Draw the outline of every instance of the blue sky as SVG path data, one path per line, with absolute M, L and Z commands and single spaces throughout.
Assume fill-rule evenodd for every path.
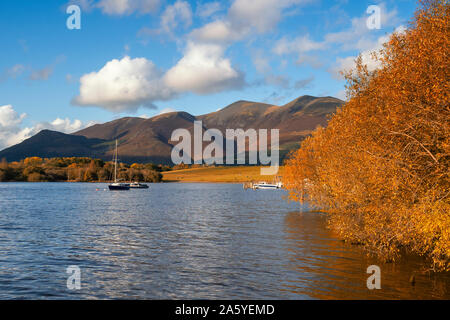
M 390 33 L 407 25 L 415 10 L 416 2 L 408 0 L 393 1 L 257 0 L 204 1 L 124 0 L 89 0 L 69 1 L 1 0 L 0 5 L 0 24 L 2 49 L 0 53 L 0 149 L 18 142 L 46 128 L 68 132 L 74 131 L 94 122 L 105 122 L 123 116 L 152 116 L 164 111 L 181 110 L 197 115 L 215 111 L 237 100 L 250 100 L 281 105 L 301 95 L 332 96 L 343 98 L 344 81 L 338 76 L 338 70 L 351 68 L 354 57 L 361 53 L 371 67 L 377 67 L 369 58 L 369 51 L 377 49 Z M 71 3 L 81 7 L 81 29 L 69 30 L 65 24 L 70 15 L 65 10 Z M 370 5 L 377 5 L 381 11 L 381 29 L 368 29 L 366 22 L 370 15 L 366 11 Z

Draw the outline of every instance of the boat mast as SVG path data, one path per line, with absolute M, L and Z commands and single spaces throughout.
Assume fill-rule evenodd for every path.
M 117 153 L 118 143 L 116 138 L 115 158 L 115 162 L 114 177 L 114 182 L 117 183 L 117 159 L 118 155 Z

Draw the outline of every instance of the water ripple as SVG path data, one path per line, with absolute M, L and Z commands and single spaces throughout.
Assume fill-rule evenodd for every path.
M 409 257 L 399 263 L 385 265 L 366 256 L 359 247 L 348 246 L 336 239 L 326 227 L 325 216 L 318 213 L 300 212 L 308 209 L 282 199 L 284 191 L 244 191 L 240 185 L 224 184 L 153 184 L 150 189 L 127 192 L 107 192 L 101 184 L 40 183 L 1 183 L 0 188 L 0 299 L 112 299 L 116 298 L 143 299 L 375 299 L 385 298 L 406 299 L 450 298 L 449 275 L 418 275 L 415 288 L 411 288 L 408 282 L 410 274 L 424 267 L 424 262 L 416 257 Z M 370 291 L 366 288 L 366 267 L 377 263 L 383 271 L 382 290 Z M 66 287 L 66 269 L 70 264 L 81 267 L 82 287 L 80 291 L 69 291 Z

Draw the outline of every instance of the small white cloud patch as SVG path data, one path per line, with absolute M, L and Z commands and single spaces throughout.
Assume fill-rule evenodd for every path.
M 379 52 L 382 48 L 384 43 L 388 41 L 392 34 L 389 34 L 378 38 L 376 45 L 375 46 L 367 50 L 360 53 L 363 65 L 367 66 L 368 71 L 373 71 L 381 67 L 381 62 L 373 58 L 373 53 Z M 354 70 L 356 66 L 355 60 L 356 62 L 357 57 L 353 56 L 342 58 L 337 58 L 335 64 L 329 71 L 335 78 L 340 79 L 342 78 L 341 71 L 345 73 Z M 406 29 L 404 26 L 398 26 L 394 32 L 397 33 L 404 33 Z
M 18 114 L 11 105 L 0 106 L 0 150 L 16 144 L 36 134 L 42 130 L 47 129 L 67 133 L 71 133 L 82 129 L 93 124 L 93 121 L 86 124 L 77 119 L 73 121 L 67 118 L 63 119 L 58 118 L 51 122 L 40 122 L 30 127 L 22 127 L 23 122 L 28 115 L 24 113 Z
M 171 35 L 172 35 L 174 30 L 181 25 L 185 27 L 185 28 L 189 27 L 192 23 L 192 12 L 190 4 L 188 2 L 184 1 L 177 0 L 173 5 L 170 5 L 166 8 L 161 17 L 161 30 Z
M 100 8 L 103 13 L 110 15 L 128 15 L 137 12 L 143 14 L 151 13 L 156 11 L 160 5 L 160 0 L 101 0 L 96 6 Z

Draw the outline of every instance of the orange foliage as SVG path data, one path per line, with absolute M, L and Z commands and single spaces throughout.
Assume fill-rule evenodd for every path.
M 443 0 L 422 0 L 413 20 L 405 32 L 393 34 L 376 58 L 381 64 L 381 68 L 371 73 L 358 57 L 356 69 L 346 75 L 348 102 L 336 112 L 326 128 L 318 128 L 287 161 L 283 178 L 285 185 L 290 191 L 290 199 L 297 201 L 306 201 L 330 213 L 330 225 L 337 230 L 344 239 L 365 244 L 368 249 L 387 259 L 397 259 L 401 247 L 431 258 L 434 270 L 450 270 L 450 182 L 449 173 L 450 151 L 450 65 L 449 16 L 450 4 Z
M 38 157 L 29 157 L 24 160 L 24 164 L 28 166 L 31 165 L 38 165 L 42 164 L 43 160 L 42 158 Z
M 144 165 L 136 163 L 133 163 L 130 167 L 130 168 L 135 169 L 141 169 L 145 166 Z

